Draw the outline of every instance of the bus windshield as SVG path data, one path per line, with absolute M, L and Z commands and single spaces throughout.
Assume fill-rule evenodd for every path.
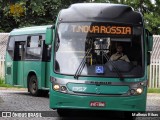
M 144 71 L 143 64 L 143 56 L 142 51 L 143 53 L 142 27 L 137 27 L 139 32 L 135 34 L 134 27 L 128 25 L 110 24 L 102 22 L 85 22 L 77 23 L 60 23 L 57 29 L 57 33 L 55 43 L 55 54 L 54 69 L 56 73 L 70 75 L 75 75 L 77 71 L 79 75 L 84 76 L 93 76 L 116 77 L 121 77 L 119 76 L 128 77 L 142 77 Z

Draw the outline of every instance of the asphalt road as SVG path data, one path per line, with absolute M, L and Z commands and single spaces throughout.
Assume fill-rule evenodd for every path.
M 59 117 L 56 111 L 49 108 L 49 98 L 48 96 L 36 97 L 31 96 L 27 91 L 5 90 L 0 90 L 0 111 L 25 111 L 27 112 L 23 112 L 20 117 L 10 118 L 4 118 L 0 117 L 0 120 L 20 120 L 24 119 L 29 120 L 31 119 L 36 120 L 82 120 L 86 119 L 99 120 L 103 119 L 106 120 L 108 117 L 109 115 L 109 120 L 118 120 L 121 118 L 123 118 L 121 114 L 117 113 L 109 112 L 107 113 L 103 111 L 74 111 L 70 112 L 68 116 L 66 117 Z M 147 101 L 147 111 L 160 111 L 160 94 L 148 94 Z M 38 118 L 32 118 L 34 117 L 26 118 L 25 119 L 25 114 L 29 115 L 27 114 L 28 111 L 37 111 L 35 112 L 41 111 L 46 111 L 44 112 L 42 112 L 42 115 L 45 114 L 47 116 L 53 116 L 51 117 L 46 117 L 40 118 L 40 115 L 41 113 L 36 115 L 39 115 Z M 137 117 L 137 119 L 135 120 L 160 120 L 160 118 L 154 117 Z M 47 115 L 44 113 L 47 111 L 48 114 Z M 19 118 L 22 116 L 24 118 Z M 17 115 L 16 113 L 13 115 Z

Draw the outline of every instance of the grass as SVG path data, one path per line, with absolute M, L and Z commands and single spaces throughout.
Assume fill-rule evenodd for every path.
M 160 93 L 160 88 L 149 88 L 147 92 L 150 93 Z
M 3 80 L 0 76 L 0 85 L 4 83 L 4 78 Z
M 5 84 L 5 80 L 2 78 L 0 78 L 0 87 L 8 87 L 6 88 L 14 87 L 8 84 Z
M 23 88 L 21 87 L 17 86 L 19 87 L 15 86 L 17 87 L 7 84 L 5 84 L 5 80 L 2 78 L 0 78 L 0 87 L 13 88 Z

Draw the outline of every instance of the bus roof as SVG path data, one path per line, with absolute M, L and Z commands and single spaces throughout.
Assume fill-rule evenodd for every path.
M 10 33 L 10 35 L 20 35 L 29 34 L 33 34 L 46 33 L 46 29 L 47 27 L 51 27 L 53 25 L 43 25 L 45 26 L 40 26 L 26 27 L 17 29 L 13 29 Z
M 59 15 L 59 21 L 65 22 L 78 21 L 84 21 L 107 22 L 116 23 L 131 24 L 135 24 L 139 25 L 139 24 L 143 25 L 143 23 L 142 14 L 133 10 L 133 8 L 127 5 L 118 4 L 102 3 L 79 3 L 75 4 L 72 4 L 69 8 L 65 9 L 62 10 Z

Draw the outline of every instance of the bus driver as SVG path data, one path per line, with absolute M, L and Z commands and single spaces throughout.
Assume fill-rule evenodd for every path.
M 130 61 L 127 56 L 128 55 L 124 55 L 123 52 L 123 47 L 120 45 L 118 45 L 116 50 L 118 51 L 110 57 L 111 62 L 112 61 L 123 60 L 127 62 L 131 62 Z

